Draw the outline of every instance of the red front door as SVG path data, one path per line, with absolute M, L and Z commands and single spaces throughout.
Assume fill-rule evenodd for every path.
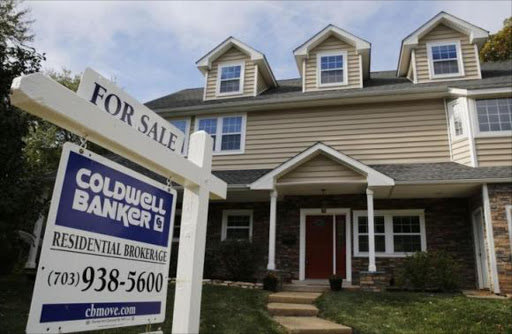
M 333 216 L 326 216 L 306 216 L 306 223 L 306 278 L 311 279 L 324 279 L 333 274 Z

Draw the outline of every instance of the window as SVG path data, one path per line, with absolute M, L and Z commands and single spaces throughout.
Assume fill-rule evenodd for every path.
M 465 129 L 464 104 L 460 103 L 457 101 L 453 101 L 448 104 L 449 113 L 450 127 L 450 131 L 452 140 L 457 140 L 465 137 Z
M 197 124 L 197 130 L 203 130 L 210 134 L 214 140 L 213 150 L 217 153 L 242 153 L 244 149 L 245 135 L 245 116 L 226 116 L 222 117 L 211 117 L 198 119 Z
M 177 210 L 175 214 L 174 222 L 173 237 L 172 241 L 175 242 L 179 242 L 180 235 L 181 229 L 181 210 Z
M 221 240 L 252 240 L 252 233 L 253 219 L 252 210 L 224 210 L 223 212 L 222 229 Z
M 190 125 L 190 120 L 188 119 L 184 119 L 182 120 L 172 120 L 169 122 L 184 133 L 184 135 L 185 135 L 181 152 L 182 156 L 187 154 Z
M 396 211 L 374 211 L 374 220 L 375 250 L 377 256 L 383 257 L 404 256 L 417 251 L 426 251 L 426 242 L 423 210 L 398 210 Z M 354 211 L 354 252 L 355 256 L 365 257 L 368 256 L 368 220 L 366 211 Z
M 476 110 L 478 122 L 478 127 L 480 132 L 488 132 L 512 131 L 512 98 L 502 98 L 500 99 L 486 99 L 476 100 Z
M 427 43 L 430 71 L 430 78 L 438 78 L 458 76 L 464 75 L 461 53 L 460 42 L 458 41 L 454 41 L 450 42 L 445 42 Z
M 342 85 L 347 84 L 347 71 L 345 71 L 346 66 L 345 65 L 347 57 L 347 51 L 341 51 L 343 52 L 337 51 L 339 52 L 329 52 L 319 53 L 317 60 L 318 75 L 317 79 L 319 87 L 328 86 Z
M 217 84 L 217 95 L 228 95 L 239 94 L 243 92 L 244 62 L 239 62 L 237 63 L 228 63 L 219 65 L 218 79 Z

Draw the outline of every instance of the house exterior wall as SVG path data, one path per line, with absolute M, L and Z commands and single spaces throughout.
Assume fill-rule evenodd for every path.
M 462 164 L 470 166 L 472 162 L 471 159 L 471 154 L 469 140 L 468 138 L 463 138 L 465 139 L 462 139 L 452 143 L 452 153 L 453 161 Z
M 506 294 L 504 293 L 512 294 L 512 242 L 509 237 L 508 224 L 506 212 L 506 205 L 512 205 L 512 183 L 507 183 L 505 184 L 488 184 L 488 188 L 490 207 L 496 257 L 496 261 L 498 273 L 498 279 L 501 293 Z
M 512 136 L 499 136 L 495 137 L 481 137 L 475 138 L 476 150 L 479 167 L 494 166 L 512 166 Z
M 237 95 L 236 96 L 254 96 L 254 90 L 256 70 L 256 65 L 251 60 L 249 56 L 235 47 L 232 47 L 221 56 L 212 62 L 211 70 L 208 72 L 208 76 L 206 84 L 206 90 L 205 99 L 230 98 L 235 97 L 231 95 L 224 97 L 220 96 L 216 96 L 219 63 L 233 61 L 244 61 L 245 65 L 243 94 Z
M 213 170 L 233 170 L 273 168 L 318 142 L 323 143 L 366 164 L 449 162 L 450 157 L 445 110 L 443 99 L 406 102 L 381 103 L 315 108 L 298 108 L 290 110 L 263 111 L 247 113 L 247 128 L 244 154 L 224 155 L 213 156 Z
M 268 89 L 268 86 L 260 72 L 258 70 L 257 77 L 257 95 L 258 95 L 267 89 Z
M 348 84 L 343 86 L 337 86 L 336 89 L 349 88 L 360 88 L 361 84 L 360 70 L 361 66 L 359 56 L 357 55 L 355 47 L 346 43 L 335 37 L 331 36 L 310 51 L 308 59 L 306 61 L 306 70 L 304 74 L 305 78 L 304 83 L 305 83 L 304 92 L 321 90 L 326 88 L 317 88 L 317 56 L 319 52 L 330 51 L 347 51 L 348 63 L 347 61 L 348 75 Z M 329 89 L 333 89 L 331 86 Z
M 430 79 L 429 72 L 429 66 L 427 44 L 429 42 L 448 40 L 459 40 L 461 45 L 462 59 L 464 67 L 464 79 L 476 79 L 480 78 L 479 65 L 479 60 L 476 54 L 474 45 L 469 43 L 469 37 L 443 24 L 440 24 L 418 41 L 418 48 L 415 50 L 416 58 L 417 79 L 418 83 L 429 82 L 442 80 L 444 79 Z
M 424 209 L 427 243 L 427 250 L 441 249 L 446 251 L 459 261 L 461 268 L 461 281 L 463 288 L 475 288 L 475 263 L 469 209 L 469 201 L 465 199 L 415 199 L 411 200 L 375 200 L 375 210 L 412 209 Z M 288 196 L 277 202 L 276 269 L 291 272 L 292 279 L 299 279 L 300 243 L 300 209 L 309 208 L 320 208 L 323 202 L 328 208 L 348 208 L 352 210 L 366 210 L 366 195 L 344 195 L 342 196 Z M 211 203 L 209 212 L 208 225 L 207 248 L 212 247 L 221 242 L 222 210 L 233 209 L 253 209 L 253 242 L 258 243 L 263 250 L 261 256 L 257 259 L 260 270 L 260 277 L 266 271 L 268 243 L 269 209 L 269 202 L 243 203 Z M 396 269 L 404 258 L 386 258 L 376 257 L 377 269 L 386 271 L 388 279 L 392 278 Z M 368 259 L 361 257 L 352 257 L 352 266 L 353 284 L 359 284 L 359 271 L 366 271 L 368 267 Z M 221 276 L 225 271 L 220 264 L 218 269 L 217 276 Z

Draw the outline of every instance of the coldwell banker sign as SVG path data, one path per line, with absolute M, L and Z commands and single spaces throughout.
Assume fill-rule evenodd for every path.
M 109 328 L 163 322 L 166 308 L 167 284 L 176 193 L 157 182 L 88 151 L 68 143 L 64 147 L 51 204 L 27 327 L 27 333 L 58 333 Z

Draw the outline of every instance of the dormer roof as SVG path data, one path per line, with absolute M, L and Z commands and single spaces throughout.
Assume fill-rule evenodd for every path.
M 402 41 L 398 66 L 397 75 L 398 77 L 407 75 L 408 65 L 410 61 L 411 51 L 417 47 L 420 39 L 440 24 L 443 24 L 468 36 L 470 44 L 477 44 L 480 48 L 489 36 L 489 32 L 479 27 L 443 11 L 442 11 L 428 21 L 404 39 Z
M 370 71 L 370 57 L 371 43 L 352 34 L 342 29 L 331 24 L 330 24 L 323 29 L 293 51 L 298 69 L 301 76 L 303 76 L 302 69 L 302 64 L 303 60 L 309 57 L 309 52 L 321 43 L 331 36 L 334 36 L 356 48 L 356 53 L 362 55 L 363 63 L 363 77 L 368 79 Z
M 197 68 L 204 74 L 211 69 L 212 63 L 223 54 L 233 47 L 235 47 L 249 56 L 254 63 L 257 64 L 260 71 L 266 82 L 270 83 L 274 86 L 277 86 L 277 82 L 264 54 L 258 51 L 235 38 L 230 36 L 216 47 L 201 58 L 196 63 Z

